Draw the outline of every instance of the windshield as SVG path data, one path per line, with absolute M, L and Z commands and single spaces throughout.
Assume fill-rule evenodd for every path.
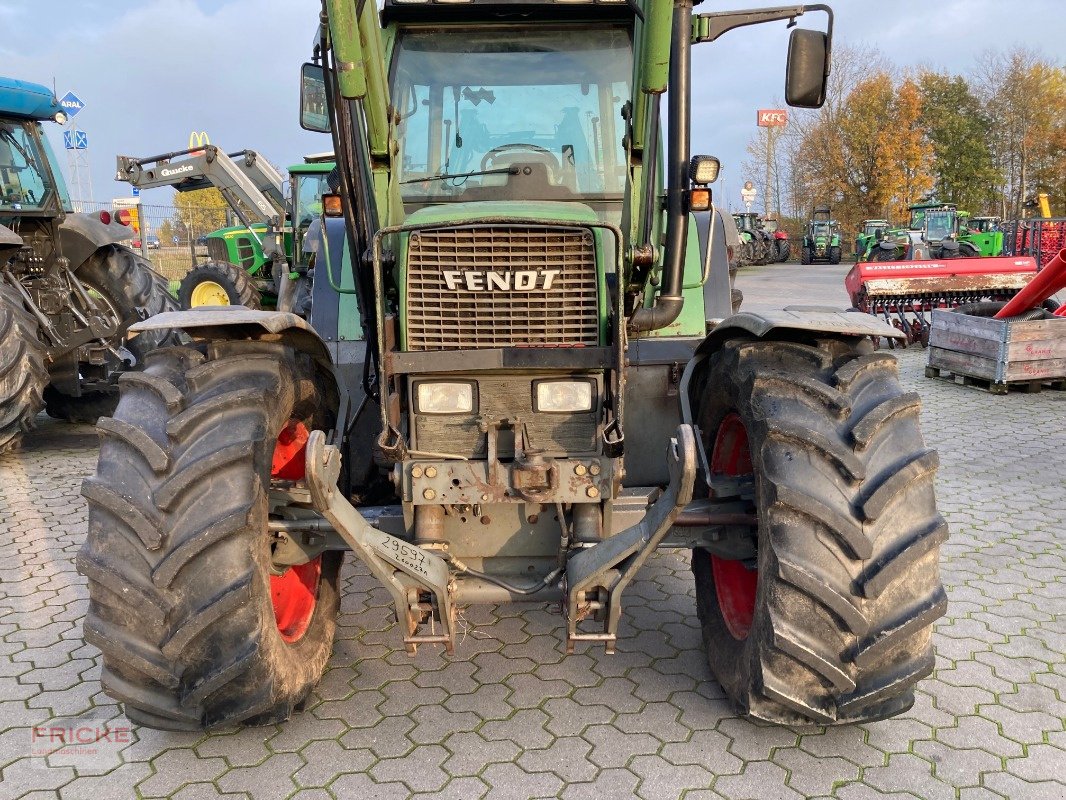
M 327 180 L 328 174 L 300 174 L 296 180 L 297 188 L 296 216 L 295 225 L 300 228 L 305 228 L 322 213 L 321 195 L 329 192 Z
M 55 189 L 51 171 L 40 145 L 35 122 L 0 122 L 0 210 L 18 211 L 39 210 L 54 206 Z
M 400 112 L 401 163 L 400 178 L 404 200 L 415 202 L 482 199 L 556 200 L 621 197 L 625 178 L 621 107 L 628 100 L 632 61 L 629 34 L 623 29 L 569 26 L 517 33 L 510 29 L 409 32 L 400 40 L 393 72 L 393 99 Z M 446 177 L 486 171 L 492 174 Z
M 927 241 L 938 241 L 946 238 L 954 232 L 954 224 L 955 212 L 951 211 L 937 210 L 926 211 L 925 218 L 925 237 Z
M 815 222 L 813 226 L 813 235 L 818 237 L 830 235 L 831 227 L 830 223 L 826 222 Z

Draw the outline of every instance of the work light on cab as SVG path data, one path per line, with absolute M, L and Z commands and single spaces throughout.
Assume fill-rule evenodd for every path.
M 720 163 L 719 159 L 713 156 L 703 155 L 697 155 L 692 158 L 690 164 L 690 177 L 693 183 L 701 186 L 705 186 L 716 181 L 720 171 Z

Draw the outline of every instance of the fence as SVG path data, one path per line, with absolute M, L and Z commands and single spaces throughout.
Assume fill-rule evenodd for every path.
M 1036 260 L 1039 269 L 1044 267 L 1062 248 L 1066 247 L 1066 218 L 1031 218 L 1022 220 L 1010 221 L 1003 224 L 1004 238 L 1004 251 L 1005 255 L 1030 256 Z
M 131 244 L 136 251 L 144 253 L 157 271 L 170 280 L 180 280 L 194 265 L 208 260 L 207 245 L 203 237 L 212 231 L 235 223 L 229 210 L 216 207 L 180 207 L 172 205 L 141 204 L 136 207 L 136 231 Z M 75 200 L 72 204 L 75 211 L 89 213 L 105 210 L 112 212 L 124 207 L 133 208 L 120 201 L 91 201 Z

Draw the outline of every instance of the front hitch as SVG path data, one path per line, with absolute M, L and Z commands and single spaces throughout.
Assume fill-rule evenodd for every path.
M 337 532 L 392 595 L 405 646 L 410 655 L 415 655 L 418 644 L 444 644 L 448 653 L 454 653 L 456 622 L 456 611 L 453 598 L 454 588 L 446 561 L 434 553 L 372 527 L 337 487 L 342 458 L 336 446 L 327 445 L 324 431 L 311 431 L 306 447 L 306 480 L 314 508 L 326 518 Z M 429 633 L 418 631 L 428 622 Z

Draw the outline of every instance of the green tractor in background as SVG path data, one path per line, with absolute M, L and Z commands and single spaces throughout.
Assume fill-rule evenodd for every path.
M 771 233 L 765 229 L 763 223 L 758 214 L 751 212 L 736 212 L 732 215 L 741 238 L 741 251 L 739 261 L 740 266 L 769 264 L 777 259 L 776 243 Z
M 212 144 L 198 150 L 183 150 L 145 158 L 118 156 L 116 177 L 140 190 L 169 186 L 182 193 L 212 187 L 218 190 L 242 224 L 215 231 L 205 236 L 209 260 L 194 266 L 175 287 L 180 307 L 240 305 L 255 309 L 266 307 L 293 310 L 310 301 L 309 267 L 310 252 L 304 252 L 309 229 L 320 224 L 322 195 L 329 191 L 328 178 L 335 169 L 332 153 L 306 157 L 305 162 L 289 168 L 287 193 L 284 175 L 252 149 L 227 154 Z
M 993 257 L 1002 255 L 1004 246 L 1004 235 L 1001 229 L 1001 218 L 994 216 L 964 217 L 964 212 L 959 212 L 960 226 L 958 238 L 960 242 L 968 242 L 977 248 L 979 255 L 983 257 Z
M 268 234 L 268 224 L 255 222 L 252 226 L 237 225 L 223 228 L 207 234 L 206 241 L 209 261 L 194 268 L 181 283 L 179 298 L 188 297 L 189 302 L 182 302 L 183 308 L 204 305 L 230 305 L 234 296 L 251 301 L 240 303 L 252 307 L 277 307 L 277 294 L 274 289 L 273 266 L 274 258 L 264 252 L 262 241 Z M 329 192 L 328 177 L 336 168 L 332 153 L 325 156 L 308 156 L 304 163 L 290 166 L 288 170 L 290 186 L 290 209 L 283 231 L 284 251 L 292 272 L 307 272 L 306 257 L 300 252 L 307 230 L 316 223 L 322 214 L 321 196 Z M 220 271 L 214 266 L 219 262 L 239 266 L 258 290 L 258 300 L 247 294 L 247 290 L 237 286 L 231 270 Z
M 1002 232 L 971 233 L 963 222 L 968 216 L 967 212 L 960 212 L 954 203 L 945 203 L 931 198 L 907 207 L 910 214 L 907 228 L 903 230 L 892 230 L 885 233 L 877 244 L 869 249 L 860 260 L 865 261 L 888 261 L 987 257 L 1001 254 L 1003 239 Z
M 841 260 L 841 240 L 838 223 L 832 219 L 830 206 L 818 206 L 814 210 L 801 246 L 800 258 L 801 264 L 806 265 L 817 263 L 839 264 Z
M 864 258 L 869 252 L 888 232 L 890 228 L 890 221 L 883 219 L 868 219 L 863 222 L 863 230 L 856 236 L 855 251 L 855 261 L 867 260 Z

